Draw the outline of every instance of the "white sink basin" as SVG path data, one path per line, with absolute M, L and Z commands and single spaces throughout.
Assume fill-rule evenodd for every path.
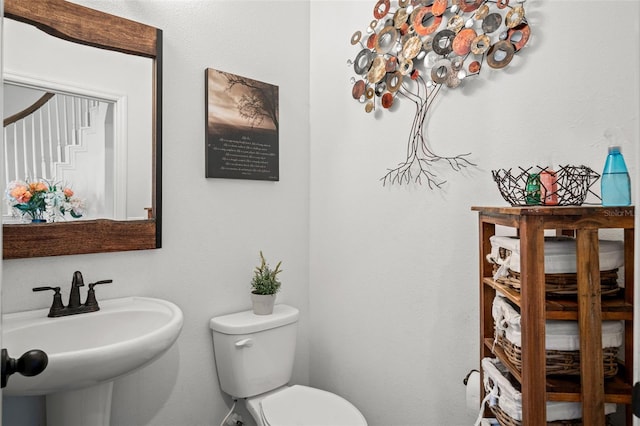
M 43 395 L 89 387 L 112 381 L 153 361 L 170 348 L 180 333 L 183 322 L 183 312 L 173 303 L 158 299 L 139 297 L 130 297 L 100 301 L 100 311 L 57 318 L 47 318 L 48 309 L 2 315 L 2 346 L 7 348 L 10 357 L 17 358 L 29 349 L 41 349 L 47 353 L 49 360 L 47 368 L 38 376 L 26 377 L 16 374 L 10 377 L 3 395 Z

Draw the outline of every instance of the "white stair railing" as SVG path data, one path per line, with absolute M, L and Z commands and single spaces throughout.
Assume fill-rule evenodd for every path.
M 68 155 L 70 147 L 83 145 L 83 132 L 91 126 L 91 114 L 92 108 L 97 108 L 102 101 L 75 96 L 56 94 L 39 109 L 30 115 L 6 126 L 4 130 L 5 181 L 42 178 L 51 180 L 56 178 L 55 171 L 59 163 L 67 163 L 72 160 Z

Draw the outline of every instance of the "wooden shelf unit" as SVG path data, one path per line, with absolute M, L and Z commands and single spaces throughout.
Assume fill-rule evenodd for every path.
M 471 207 L 479 213 L 480 285 L 480 357 L 498 357 L 520 383 L 522 395 L 522 424 L 529 426 L 546 425 L 546 401 L 582 402 L 582 420 L 585 425 L 605 425 L 604 403 L 627 404 L 626 425 L 631 426 L 631 398 L 633 375 L 634 216 L 635 207 L 566 207 L 528 206 L 524 207 Z M 555 230 L 558 235 L 571 231 L 576 241 L 578 295 L 573 298 L 546 298 L 544 276 L 544 230 Z M 545 324 L 548 319 L 578 321 L 580 334 L 581 374 L 579 378 L 545 377 Z M 520 308 L 522 329 L 522 373 L 511 365 L 499 348 L 493 348 L 494 330 L 492 306 L 497 289 Z M 496 225 L 516 228 L 520 239 L 521 292 L 516 291 L 492 280 L 492 266 L 485 257 L 491 250 L 490 237 L 496 234 Z M 617 296 L 600 297 L 599 240 L 598 233 L 599 229 L 622 229 L 624 241 L 624 287 Z M 624 320 L 624 364 L 615 378 L 604 379 L 602 356 L 602 331 L 601 324 L 603 320 Z

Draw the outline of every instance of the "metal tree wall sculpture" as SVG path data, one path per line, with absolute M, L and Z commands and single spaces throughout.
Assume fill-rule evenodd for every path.
M 351 44 L 361 48 L 353 60 L 348 61 L 357 76 L 352 78 L 352 97 L 364 105 L 365 112 L 371 113 L 379 105 L 388 110 L 399 97 L 415 103 L 415 114 L 409 134 L 406 159 L 382 177 L 383 184 L 427 183 L 429 188 L 440 187 L 444 183 L 434 169 L 434 162 L 446 162 L 455 172 L 474 164 L 467 158 L 470 153 L 448 157 L 436 154 L 430 146 L 425 136 L 425 120 L 434 100 L 444 87 L 451 89 L 457 88 L 469 77 L 479 75 L 484 64 L 494 69 L 501 69 L 507 66 L 528 41 L 530 34 L 522 0 L 513 5 L 507 0 L 397 0 L 397 5 L 392 7 L 390 0 L 378 0 L 373 9 L 373 17 L 364 36 L 360 30 L 351 36 Z

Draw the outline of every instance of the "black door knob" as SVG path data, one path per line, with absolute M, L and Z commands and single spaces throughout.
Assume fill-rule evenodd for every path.
M 1 349 L 1 386 L 2 388 L 6 387 L 10 375 L 17 372 L 25 376 L 31 377 L 40 374 L 46 367 L 48 363 L 48 356 L 43 350 L 33 349 L 26 352 L 18 359 L 10 358 L 6 349 Z

